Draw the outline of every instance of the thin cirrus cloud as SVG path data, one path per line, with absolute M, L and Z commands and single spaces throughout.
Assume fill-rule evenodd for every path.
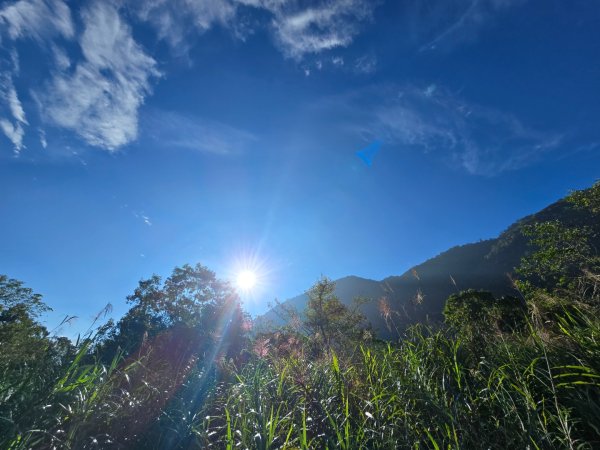
M 354 72 L 358 74 L 369 74 L 375 72 L 377 67 L 377 58 L 373 55 L 365 55 L 356 59 L 354 63 Z
M 70 10 L 67 4 L 61 0 L 21 0 L 7 6 L 0 10 L 0 22 L 5 30 L 9 38 L 13 40 L 24 38 L 31 38 L 40 43 L 57 35 L 61 35 L 68 39 L 73 37 L 75 32 Z
M 199 1 L 195 0 L 133 0 L 130 4 L 131 9 L 139 20 L 149 23 L 155 30 L 158 38 L 167 41 L 173 49 L 179 52 L 187 51 L 189 46 L 188 37 L 193 32 L 201 34 L 218 24 L 227 27 L 231 25 L 236 14 L 237 2 L 226 0 Z
M 69 39 L 73 36 L 74 30 L 69 8 L 62 0 L 22 0 L 0 8 L 0 41 L 8 55 L 1 59 L 2 75 L 0 79 L 0 129 L 13 145 L 14 151 L 18 154 L 24 147 L 25 128 L 28 124 L 22 103 L 14 83 L 14 78 L 19 75 L 19 55 L 13 47 L 14 41 L 28 39 L 36 41 L 39 45 L 43 45 L 46 40 L 59 36 Z
M 193 33 L 202 34 L 216 24 L 232 30 L 236 36 L 243 38 L 263 27 L 269 28 L 276 44 L 285 56 L 298 60 L 307 54 L 313 54 L 339 47 L 348 46 L 359 32 L 363 24 L 371 19 L 373 10 L 381 2 L 369 0 L 334 0 L 319 2 L 304 2 L 296 0 L 223 0 L 203 1 L 181 0 L 141 0 L 135 3 L 138 18 L 153 25 L 159 37 L 169 42 L 173 48 L 187 48 L 186 38 Z M 270 17 L 267 22 L 253 21 L 247 22 L 245 13 L 256 9 Z
M 344 117 L 344 122 L 339 126 L 366 139 L 378 139 L 398 149 L 410 149 L 423 152 L 472 174 L 490 176 L 528 166 L 548 152 L 559 149 L 563 141 L 563 134 L 534 129 L 528 126 L 512 114 L 469 102 L 441 87 L 433 85 L 418 87 L 413 85 L 372 87 L 346 95 L 329 99 L 318 105 L 318 109 L 329 116 Z
M 372 21 L 374 11 L 384 0 L 340 0 L 318 1 L 286 0 L 219 0 L 205 1 L 183 0 L 136 0 L 134 8 L 138 18 L 151 24 L 157 31 L 159 37 L 169 42 L 174 49 L 187 50 L 189 36 L 194 33 L 200 34 L 217 25 L 230 29 L 236 36 L 242 38 L 263 28 L 269 29 L 275 44 L 285 56 L 299 61 L 306 56 L 341 47 L 348 47 L 365 26 Z M 450 47 L 463 42 L 475 39 L 479 32 L 498 14 L 528 0 L 435 0 L 424 2 L 420 0 L 407 0 L 398 5 L 400 13 L 400 27 L 403 31 L 404 39 L 414 41 L 420 51 L 433 50 L 442 47 Z M 247 20 L 247 10 L 256 10 L 266 14 L 267 20 Z
M 411 22 L 411 27 L 414 31 L 416 40 L 421 42 L 419 52 L 435 50 L 439 48 L 450 48 L 461 43 L 474 40 L 482 29 L 497 15 L 510 8 L 525 2 L 527 0 L 439 0 L 431 2 L 424 2 L 413 0 L 406 3 L 406 15 Z
M 28 125 L 24 110 L 17 93 L 11 77 L 6 75 L 0 78 L 0 95 L 3 105 L 3 113 L 0 117 L 0 129 L 12 143 L 16 152 L 20 152 L 23 148 L 24 126 Z
M 171 111 L 162 111 L 152 110 L 144 116 L 145 130 L 145 135 L 150 139 L 160 143 L 165 148 L 186 150 L 223 155 L 237 154 L 247 149 L 257 138 L 254 134 L 217 121 L 196 117 L 187 116 Z

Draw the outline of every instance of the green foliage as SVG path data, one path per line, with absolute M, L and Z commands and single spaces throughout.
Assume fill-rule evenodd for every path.
M 536 222 L 522 227 L 521 231 L 528 240 L 532 251 L 522 259 L 517 271 L 520 278 L 519 286 L 525 294 L 530 294 L 536 289 L 541 288 L 549 292 L 559 288 L 573 290 L 584 272 L 597 272 L 600 268 L 600 259 L 598 255 L 598 245 L 600 241 L 600 182 L 596 182 L 591 188 L 574 192 L 566 198 L 566 202 L 576 211 L 583 213 L 587 224 L 573 223 L 569 221 L 551 220 Z
M 350 341 L 356 340 L 361 334 L 361 325 L 364 321 L 364 316 L 358 312 L 357 307 L 353 310 L 344 305 L 335 294 L 335 283 L 324 276 L 312 286 L 307 293 L 309 298 L 305 314 L 304 326 L 312 337 L 316 340 L 318 344 L 322 345 L 328 350 L 334 347 L 340 348 L 340 346 L 345 345 Z
M 397 344 L 371 343 L 357 347 L 355 352 L 325 352 L 314 358 L 309 337 L 287 331 L 272 335 L 267 346 L 251 345 L 245 358 L 238 360 L 201 356 L 186 344 L 194 341 L 193 329 L 182 324 L 172 327 L 151 345 L 151 351 L 138 352 L 124 359 L 119 353 L 107 364 L 94 356 L 96 335 L 77 343 L 77 350 L 31 409 L 13 411 L 13 417 L 28 412 L 32 420 L 5 434 L 1 446 L 14 449 L 37 448 L 215 448 L 295 449 L 340 448 L 350 449 L 427 448 L 453 449 L 464 448 L 595 448 L 600 442 L 600 349 L 597 338 L 600 333 L 600 315 L 585 309 L 573 309 L 552 317 L 556 324 L 553 335 L 531 324 L 515 333 L 512 326 L 504 327 L 516 307 L 512 299 L 496 299 L 486 293 L 469 291 L 456 296 L 447 315 L 455 327 L 470 320 L 490 320 L 496 331 L 488 334 L 483 351 L 474 358 L 467 342 L 449 331 L 432 329 L 416 326 Z
M 466 357 L 466 350 L 460 342 L 443 332 L 416 326 L 397 347 L 391 345 L 362 347 L 356 357 L 343 359 L 334 353 L 319 360 L 288 357 L 253 358 L 222 387 L 212 403 L 210 413 L 197 424 L 200 447 L 237 448 L 346 448 L 350 449 L 427 448 L 592 448 L 600 442 L 599 390 L 592 355 L 570 354 L 564 350 L 575 342 L 565 334 L 563 344 L 545 342 L 535 333 L 494 342 L 495 351 L 474 362 Z M 565 324 L 569 333 L 583 328 Z
M 42 297 L 26 287 L 19 281 L 0 275 L 0 447 L 2 447 L 4 436 L 10 436 L 33 426 L 34 418 L 31 413 L 40 406 L 40 400 L 51 387 L 54 380 L 64 369 L 66 362 L 72 355 L 73 349 L 69 341 L 63 338 L 50 338 L 47 329 L 37 321 L 38 316 L 50 309 L 42 303 Z
M 195 340 L 202 341 L 204 345 L 208 346 L 225 331 L 230 332 L 237 328 L 228 326 L 232 321 L 238 324 L 245 319 L 237 295 L 229 284 L 217 279 L 214 272 L 198 263 L 196 266 L 185 265 L 174 269 L 172 274 L 163 283 L 160 277 L 155 275 L 148 279 L 140 281 L 133 294 L 126 298 L 131 307 L 104 341 L 100 352 L 109 360 L 119 351 L 123 350 L 127 356 L 137 350 L 163 333 L 177 329 L 184 333 L 185 329 L 194 330 Z
M 544 287 L 551 290 L 558 287 L 566 287 L 581 270 L 586 265 L 594 264 L 597 260 L 593 248 L 590 244 L 590 238 L 593 232 L 587 227 L 568 227 L 557 221 L 536 223 L 523 228 L 523 233 L 530 238 L 530 243 L 534 248 L 534 252 L 524 258 L 518 270 L 519 275 L 531 284 Z
M 483 346 L 485 340 L 495 334 L 522 330 L 526 322 L 526 310 L 525 303 L 516 297 L 506 296 L 496 299 L 492 293 L 484 291 L 468 290 L 450 296 L 445 304 L 443 312 L 446 323 L 456 330 L 461 338 L 467 342 Z
M 592 212 L 594 214 L 600 214 L 600 181 L 597 181 L 592 187 L 587 189 L 583 190 L 576 191 L 572 193 L 567 197 L 567 201 L 568 201 L 577 207 L 581 209 L 585 209 Z
M 157 276 L 142 281 L 129 298 L 131 309 L 115 326 L 110 322 L 73 343 L 50 335 L 37 319 L 47 309 L 39 296 L 16 281 L 0 275 L 0 449 L 60 448 L 71 449 L 106 448 L 161 449 L 239 448 L 266 449 L 437 449 L 484 448 L 587 449 L 600 448 L 600 276 L 596 246 L 597 225 L 541 221 L 523 228 L 533 247 L 520 269 L 524 297 L 496 297 L 489 292 L 469 290 L 451 296 L 444 307 L 445 327 L 412 326 L 395 344 L 364 339 L 363 316 L 338 301 L 334 283 L 323 277 L 310 290 L 306 315 L 294 326 L 246 339 L 246 319 L 234 291 L 202 265 L 177 267 L 164 282 Z M 588 190 L 572 194 L 568 200 L 577 208 L 586 208 L 597 215 L 599 184 Z
M 50 309 L 42 302 L 42 296 L 33 292 L 30 288 L 24 287 L 23 283 L 15 279 L 11 279 L 4 275 L 0 275 L 0 312 L 4 314 L 3 318 L 7 321 L 9 316 L 4 313 L 12 308 L 18 308 L 34 319 Z
M 218 379 L 220 361 L 238 357 L 245 342 L 245 317 L 236 294 L 227 283 L 217 280 L 213 272 L 200 265 L 193 267 L 187 265 L 176 269 L 163 285 L 157 276 L 143 281 L 128 300 L 133 307 L 115 327 L 110 322 L 71 345 L 67 339 L 49 337 L 47 330 L 34 319 L 47 308 L 39 296 L 24 288 L 20 282 L 0 276 L 1 309 L 0 334 L 0 369 L 3 376 L 0 382 L 0 394 L 3 400 L 0 409 L 0 448 L 34 448 L 43 447 L 78 448 L 120 446 L 146 448 L 157 445 L 167 448 L 177 441 L 177 430 L 193 410 L 201 406 Z

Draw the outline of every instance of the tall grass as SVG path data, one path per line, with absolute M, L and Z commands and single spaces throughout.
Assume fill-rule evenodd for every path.
M 229 448 L 340 448 L 344 449 L 375 448 L 594 448 L 600 444 L 600 386 L 597 368 L 599 354 L 595 348 L 599 322 L 595 317 L 566 315 L 561 318 L 560 338 L 549 343 L 533 328 L 519 336 L 501 337 L 494 342 L 494 347 L 474 363 L 460 341 L 444 332 L 415 327 L 398 346 L 380 344 L 362 347 L 356 358 L 343 360 L 332 354 L 315 361 L 288 358 L 284 360 L 255 358 L 234 375 L 214 400 L 212 416 L 204 424 L 204 444 Z
M 5 396 L 21 395 L 21 401 L 2 420 L 11 425 L 0 439 L 1 449 L 56 448 L 78 449 L 99 448 L 348 449 L 471 449 L 476 448 L 585 449 L 600 448 L 600 319 L 592 309 L 569 307 L 556 314 L 552 323 L 531 321 L 525 332 L 491 335 L 478 354 L 468 344 L 447 330 L 433 330 L 420 325 L 412 328 L 397 343 L 365 342 L 353 348 L 316 354 L 308 339 L 296 339 L 297 347 L 294 352 L 271 346 L 254 355 L 249 347 L 244 361 L 221 361 L 210 366 L 201 360 L 190 360 L 181 382 L 173 380 L 173 372 L 153 364 L 149 353 L 126 359 L 118 353 L 108 365 L 93 357 L 94 338 L 84 339 L 62 371 L 44 379 L 47 387 L 32 388 L 38 368 L 29 373 L 24 369 L 22 378 L 6 377 L 0 381 L 0 391 Z

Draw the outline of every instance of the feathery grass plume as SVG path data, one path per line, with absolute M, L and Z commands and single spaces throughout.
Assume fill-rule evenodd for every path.
M 413 299 L 413 303 L 416 305 L 421 305 L 423 302 L 425 298 L 425 296 L 422 292 L 420 288 L 417 290 Z

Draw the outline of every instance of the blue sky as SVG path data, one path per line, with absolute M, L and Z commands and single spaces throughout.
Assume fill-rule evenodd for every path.
M 268 0 L 156 0 L 106 1 L 21 0 L 0 2 L 0 272 L 22 280 L 43 295 L 54 311 L 47 319 L 50 327 L 67 313 L 81 317 L 75 329 L 82 328 L 109 301 L 117 317 L 126 310 L 125 298 L 143 277 L 168 274 L 175 265 L 202 262 L 227 279 L 249 264 L 259 273 L 260 286 L 244 298 L 250 313 L 264 312 L 267 302 L 301 293 L 322 274 L 335 278 L 351 274 L 378 279 L 401 272 L 453 245 L 496 236 L 513 221 L 600 178 L 600 5 L 589 1 L 478 0 L 330 1 Z M 370 167 L 355 153 L 375 141 L 382 143 Z

